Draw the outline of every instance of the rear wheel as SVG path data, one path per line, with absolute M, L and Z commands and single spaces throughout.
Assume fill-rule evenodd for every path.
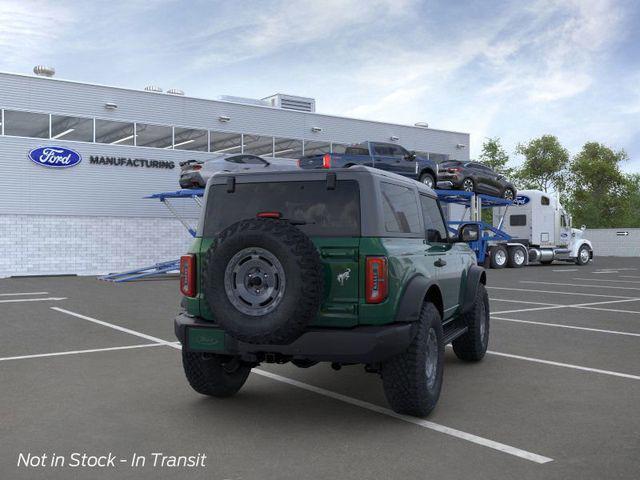
M 490 264 L 491 268 L 498 269 L 504 268 L 507 264 L 508 260 L 508 253 L 506 248 L 502 245 L 497 245 L 490 248 Z
M 392 409 L 398 413 L 422 417 L 428 415 L 434 408 L 439 398 L 443 376 L 444 346 L 442 326 L 440 313 L 433 303 L 424 302 L 418 323 L 418 329 L 411 344 L 406 351 L 382 363 L 381 372 L 385 395 Z
M 428 173 L 425 173 L 420 176 L 420 182 L 424 184 L 428 187 L 433 189 L 434 187 L 435 189 L 435 180 L 432 174 Z
M 467 361 L 480 361 L 485 355 L 488 347 L 490 320 L 489 298 L 485 286 L 479 283 L 476 293 L 472 309 L 464 315 L 464 323 L 468 329 L 466 333 L 452 342 L 454 352 L 459 359 Z
M 462 190 L 464 191 L 471 192 L 475 191 L 475 186 L 474 181 L 470 178 L 465 178 L 462 183 Z
M 195 352 L 182 351 L 183 366 L 187 379 L 192 388 L 200 394 L 217 397 L 228 397 L 237 393 L 244 384 L 251 370 L 251 365 L 240 361 L 238 357 Z
M 513 268 L 520 268 L 524 266 L 526 262 L 526 256 L 527 254 L 524 248 L 519 246 L 509 247 L 508 252 L 508 267 Z

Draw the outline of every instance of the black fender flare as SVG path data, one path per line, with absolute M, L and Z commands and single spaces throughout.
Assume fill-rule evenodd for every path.
M 433 169 L 429 166 L 426 166 L 420 170 L 418 175 L 418 179 L 420 179 L 420 176 L 421 178 L 423 174 L 428 173 L 433 177 L 435 182 L 437 182 L 437 175 Z
M 467 272 L 466 282 L 461 312 L 464 314 L 468 312 L 472 309 L 475 299 L 479 283 L 480 284 L 486 285 L 486 273 L 484 268 L 476 265 L 472 265 Z
M 409 280 L 399 301 L 394 321 L 397 322 L 414 322 L 418 320 L 426 294 L 433 285 L 437 285 L 436 279 L 429 279 L 421 275 L 415 275 Z

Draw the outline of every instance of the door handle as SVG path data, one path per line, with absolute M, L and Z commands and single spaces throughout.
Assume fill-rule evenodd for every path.
M 442 267 L 446 265 L 447 263 L 446 261 L 441 258 L 439 258 L 434 262 L 434 266 L 438 267 Z

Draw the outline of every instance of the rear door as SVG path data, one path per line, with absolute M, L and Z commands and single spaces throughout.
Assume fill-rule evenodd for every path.
M 382 170 L 389 171 L 393 171 L 393 166 L 396 160 L 393 154 L 393 150 L 390 145 L 383 144 L 371 143 L 371 149 L 375 168 Z
M 453 243 L 449 241 L 448 231 L 439 204 L 435 198 L 421 193 L 420 200 L 425 230 L 426 252 L 430 268 L 433 268 L 442 292 L 444 307 L 444 315 L 445 319 L 456 312 L 460 299 L 460 287 L 462 264 L 462 257 L 456 254 L 453 248 Z

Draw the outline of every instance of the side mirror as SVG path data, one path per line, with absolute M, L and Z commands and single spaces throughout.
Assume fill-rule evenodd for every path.
M 404 156 L 405 160 L 411 161 L 415 160 L 416 156 L 416 155 L 415 151 L 411 151 L 406 155 Z
M 458 237 L 459 241 L 466 242 L 477 241 L 480 237 L 480 230 L 479 225 L 475 224 L 464 224 L 459 226 L 458 233 Z

